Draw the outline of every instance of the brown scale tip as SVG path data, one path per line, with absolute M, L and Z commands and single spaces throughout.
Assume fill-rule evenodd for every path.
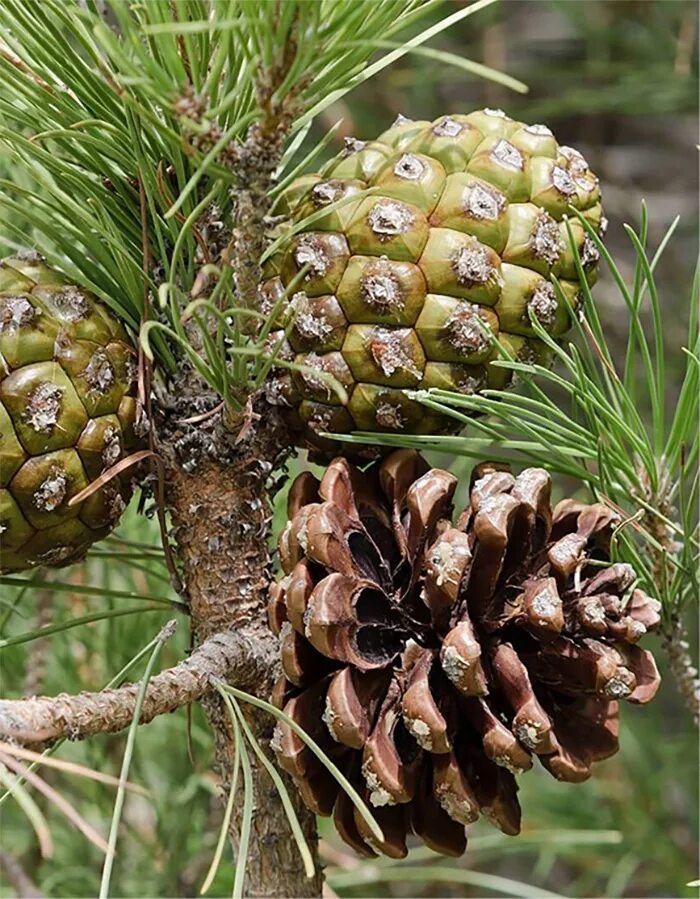
M 455 854 L 465 850 L 464 827 L 480 815 L 511 836 L 521 829 L 516 779 L 538 762 L 556 779 L 576 784 L 591 776 L 595 762 L 618 751 L 618 702 L 643 703 L 652 700 L 660 681 L 652 655 L 637 644 L 659 621 L 659 604 L 635 587 L 635 573 L 628 565 L 609 562 L 610 542 L 616 519 L 604 506 L 565 501 L 552 510 L 550 477 L 544 469 L 530 468 L 517 475 L 489 462 L 474 468 L 466 510 L 455 516 L 451 508 L 458 482 L 448 471 L 429 468 L 416 452 L 402 449 L 360 470 L 338 457 L 320 481 L 305 472 L 290 491 L 291 522 L 279 542 L 285 573 L 271 590 L 271 620 L 281 634 L 284 680 L 275 687 L 275 701 L 327 751 L 374 811 L 385 836 L 380 843 L 367 824 L 327 782 L 317 760 L 288 726 L 279 726 L 273 745 L 281 764 L 296 779 L 304 802 L 317 813 L 333 814 L 342 837 L 362 854 L 405 855 L 409 829 L 437 851 Z

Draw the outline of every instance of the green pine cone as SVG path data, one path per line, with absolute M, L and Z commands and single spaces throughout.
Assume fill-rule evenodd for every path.
M 79 560 L 93 542 L 106 536 L 115 525 L 130 498 L 129 473 L 114 478 L 81 502 L 70 507 L 69 500 L 132 450 L 137 443 L 134 428 L 136 412 L 136 354 L 120 321 L 91 294 L 69 283 L 35 254 L 27 253 L 0 261 L 0 572 L 20 571 L 37 565 L 60 566 Z
M 288 216 L 292 224 L 315 214 L 316 220 L 267 263 L 260 294 L 262 311 L 267 311 L 306 267 L 282 314 L 271 344 L 285 338 L 281 358 L 333 375 L 348 392 L 344 402 L 324 379 L 309 372 L 279 371 L 268 387 L 269 401 L 283 406 L 301 445 L 333 453 L 338 447 L 319 435 L 325 431 L 434 433 L 454 428 L 455 422 L 433 414 L 407 396 L 405 389 L 438 387 L 467 393 L 508 384 L 508 370 L 489 364 L 500 355 L 496 341 L 519 360 L 546 362 L 549 353 L 532 328 L 531 312 L 555 339 L 569 328 L 569 312 L 558 300 L 551 277 L 555 275 L 574 308 L 579 301 L 580 287 L 565 220 L 567 215 L 589 285 L 595 281 L 598 250 L 569 208 L 580 210 L 600 234 L 605 230 L 598 181 L 579 152 L 558 144 L 547 126 L 519 124 L 499 110 L 486 109 L 466 115 L 444 116 L 434 122 L 413 122 L 402 117 L 374 142 L 347 140 L 345 149 L 316 175 L 304 175 L 292 183 L 279 198 L 275 212 Z

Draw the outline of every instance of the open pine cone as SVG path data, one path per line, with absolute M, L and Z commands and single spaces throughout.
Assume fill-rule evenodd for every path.
M 403 857 L 411 830 L 437 852 L 460 855 L 466 847 L 465 827 L 482 813 L 505 833 L 518 834 L 521 819 L 515 776 L 532 767 L 534 755 L 559 780 L 575 782 L 588 778 L 593 761 L 609 757 L 618 750 L 618 700 L 647 703 L 658 689 L 659 677 L 652 655 L 635 644 L 659 622 L 659 604 L 633 585 L 636 576 L 627 564 L 608 564 L 614 514 L 607 507 L 564 500 L 551 511 L 549 475 L 542 469 L 527 469 L 517 477 L 488 463 L 475 468 L 469 504 L 453 527 L 449 517 L 457 479 L 447 472 L 430 468 L 416 452 L 401 449 L 363 472 L 337 457 L 320 482 L 308 472 L 298 476 L 289 496 L 289 524 L 278 541 L 284 576 L 271 588 L 270 625 L 281 635 L 283 676 L 275 689 L 273 700 L 330 755 L 373 807 L 385 838 L 380 845 L 325 767 L 286 724 L 278 724 L 273 743 L 280 765 L 293 776 L 307 805 L 319 815 L 333 815 L 341 836 L 360 853 Z

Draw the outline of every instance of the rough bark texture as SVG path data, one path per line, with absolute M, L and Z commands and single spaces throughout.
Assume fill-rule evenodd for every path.
M 195 644 L 204 642 L 214 633 L 232 631 L 254 644 L 257 652 L 269 650 L 271 660 L 278 656 L 276 641 L 267 626 L 265 609 L 270 561 L 268 548 L 269 512 L 267 480 L 280 445 L 272 429 L 263 422 L 250 431 L 252 438 L 233 448 L 226 462 L 214 462 L 209 454 L 194 466 L 190 458 L 187 472 L 174 457 L 169 458 L 167 494 L 175 528 L 174 533 L 190 606 Z M 247 863 L 246 896 L 308 897 L 321 895 L 320 868 L 312 879 L 307 878 L 281 803 L 267 772 L 252 757 L 255 797 L 253 832 Z M 227 793 L 232 772 L 234 745 L 229 718 L 219 697 L 210 693 L 202 702 L 215 737 L 215 765 L 222 779 L 223 794 Z M 269 741 L 274 723 L 266 713 L 245 706 L 247 720 L 264 748 Z M 289 789 L 310 847 L 316 844 L 315 821 L 298 800 L 294 789 Z M 277 662 L 272 662 L 249 690 L 266 698 L 277 672 Z M 235 847 L 239 830 L 238 811 L 243 803 L 237 803 L 237 810 L 232 819 L 231 838 Z
M 662 471 L 658 491 L 654 491 L 642 472 L 642 482 L 646 487 L 645 497 L 648 507 L 658 510 L 659 516 L 647 511 L 642 518 L 642 522 L 657 544 L 648 543 L 645 548 L 651 559 L 653 580 L 661 591 L 673 596 L 670 583 L 672 569 L 666 560 L 679 548 L 674 533 L 665 520 L 677 520 L 677 512 L 669 497 L 671 480 L 667 471 Z M 700 726 L 700 680 L 696 663 L 691 654 L 686 629 L 682 620 L 679 601 L 676 596 L 676 606 L 667 609 L 661 632 L 663 647 L 667 655 L 670 671 L 680 695 L 696 726 Z
M 682 698 L 696 726 L 700 725 L 700 679 L 692 655 L 690 654 L 687 634 L 679 616 L 673 615 L 666 627 L 662 638 L 662 642 L 667 655 L 670 670 Z
M 266 409 L 255 411 L 251 396 L 241 416 L 226 412 L 227 431 L 218 420 L 209 417 L 201 430 L 195 427 L 178 428 L 177 418 L 164 422 L 158 433 L 161 454 L 165 460 L 167 501 L 173 518 L 175 543 L 191 611 L 194 640 L 199 645 L 214 633 L 233 631 L 278 656 L 277 640 L 268 629 L 265 609 L 270 567 L 268 544 L 269 528 L 268 477 L 289 444 L 288 435 L 278 427 Z M 303 77 L 279 97 L 277 91 L 284 83 L 296 57 L 296 26 L 290 26 L 280 57 L 258 72 L 256 88 L 260 116 L 251 126 L 242 145 L 231 144 L 220 160 L 236 171 L 231 240 L 221 259 L 233 269 L 238 301 L 252 308 L 256 304 L 260 272 L 260 259 L 266 243 L 265 217 L 270 205 L 269 192 L 291 123 L 301 110 L 297 97 L 304 85 Z M 253 833 L 247 864 L 246 896 L 307 897 L 321 895 L 322 878 L 317 858 L 314 878 L 307 878 L 283 808 L 266 771 L 252 755 L 255 802 Z M 225 794 L 230 783 L 235 747 L 228 715 L 218 694 L 209 693 L 202 702 L 215 736 L 215 757 Z M 264 713 L 246 705 L 244 712 L 254 734 L 266 748 L 272 733 L 273 721 Z M 203 411 L 204 395 L 196 384 L 187 383 L 185 392 L 194 400 L 178 423 L 193 422 Z M 301 823 L 314 856 L 316 844 L 315 821 L 291 789 Z M 260 696 L 268 696 L 278 667 L 272 663 L 263 677 L 249 689 Z M 230 837 L 235 847 L 239 830 L 240 802 L 233 817 Z M 172 405 L 187 406 L 187 396 L 179 394 Z
M 62 737 L 81 739 L 99 733 L 114 733 L 126 728 L 132 722 L 139 683 L 129 683 L 115 689 L 81 693 L 76 695 L 64 693 L 51 697 L 41 696 L 16 700 L 0 700 L 0 737 L 22 743 L 47 743 Z M 275 662 L 276 654 L 268 643 L 255 642 L 244 633 L 230 631 L 214 635 L 205 641 L 183 662 L 154 676 L 149 682 L 140 721 L 145 724 L 160 714 L 168 713 L 197 700 L 211 690 L 211 678 L 229 678 L 243 689 L 249 688 L 258 682 Z

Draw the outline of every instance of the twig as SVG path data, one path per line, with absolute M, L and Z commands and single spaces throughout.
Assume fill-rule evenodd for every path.
M 26 664 L 24 681 L 22 693 L 28 697 L 34 695 L 41 691 L 47 664 L 47 655 L 51 642 L 45 637 L 32 641 L 29 651 Z M 53 615 L 53 598 L 50 590 L 41 589 L 36 591 L 36 612 L 35 625 L 38 630 L 50 625 Z
M 693 716 L 696 726 L 700 724 L 700 678 L 689 652 L 689 645 L 684 627 L 679 617 L 673 615 L 670 622 L 664 629 L 662 637 L 662 642 L 668 658 L 670 670 L 673 677 L 686 706 Z
M 131 683 L 115 689 L 83 693 L 0 701 L 0 737 L 24 744 L 45 743 L 64 737 L 76 740 L 98 733 L 113 733 L 128 727 L 133 717 L 139 685 Z M 161 672 L 150 680 L 144 701 L 140 722 L 145 724 L 158 716 L 175 710 L 200 698 L 211 690 L 210 681 L 212 677 L 243 685 L 252 685 L 267 677 L 277 661 L 272 642 L 256 641 L 234 632 L 215 634 L 200 645 L 189 658 L 170 669 Z
M 48 784 L 32 770 L 9 756 L 0 754 L 0 762 L 13 773 L 20 777 L 55 806 L 78 831 L 91 843 L 103 852 L 107 852 L 107 843 L 93 826 L 88 823 L 83 817 L 65 798 L 62 794 Z
M 234 192 L 233 239 L 225 252 L 232 267 L 239 302 L 253 309 L 257 301 L 257 289 L 261 279 L 260 260 L 265 249 L 266 235 L 265 219 L 271 204 L 269 193 L 273 183 L 274 173 L 282 157 L 286 137 L 292 124 L 302 109 L 301 94 L 306 86 L 306 79 L 301 77 L 283 97 L 278 96 L 278 90 L 283 84 L 296 55 L 295 29 L 291 28 L 278 63 L 260 72 L 256 87 L 260 116 L 250 127 L 243 144 L 236 148 L 236 167 L 237 185 Z
M 67 761 L 53 757 L 49 754 L 35 752 L 8 742 L 0 741 L 0 752 L 23 761 L 33 762 L 37 765 L 44 765 L 48 768 L 57 770 L 64 773 L 73 774 L 104 784 L 112 786 L 119 786 L 120 780 L 112 776 L 77 763 Z M 148 790 L 134 783 L 127 783 L 127 789 L 140 795 L 148 797 L 150 794 Z
M 157 454 L 150 450 L 141 450 L 129 455 L 105 470 L 86 487 L 73 496 L 68 503 L 69 507 L 74 506 L 82 502 L 102 487 L 112 479 L 131 467 L 138 464 L 146 458 L 153 457 L 156 463 L 160 463 L 159 469 L 162 477 L 162 463 Z
M 691 70 L 691 63 L 697 34 L 696 13 L 696 6 L 693 4 L 689 4 L 681 21 L 677 39 L 677 46 L 674 70 L 680 77 L 689 77 Z
M 323 839 L 319 839 L 319 854 L 323 863 L 341 868 L 347 870 L 358 867 L 362 864 L 362 859 L 347 852 Z
M 680 694 L 696 725 L 700 726 L 700 681 L 690 653 L 684 626 L 678 611 L 672 608 L 662 625 L 662 643 L 669 661 L 670 670 Z M 657 546 L 645 543 L 645 551 L 650 559 L 653 582 L 659 585 L 667 582 L 667 560 L 679 549 L 672 530 L 666 522 L 673 517 L 673 510 L 669 495 L 669 479 L 666 471 L 662 470 L 659 488 L 653 492 L 646 479 L 642 479 L 646 484 L 648 505 L 660 512 L 659 517 L 646 510 L 641 520 L 650 535 L 655 539 Z
M 222 401 L 213 408 L 203 413 L 180 419 L 178 419 L 174 422 L 178 425 L 201 423 L 213 417 L 220 412 L 221 412 L 224 407 L 224 402 Z
M 9 883 L 14 890 L 17 899 L 40 899 L 44 895 L 35 884 L 26 872 L 18 860 L 8 852 L 0 849 L 0 868 L 4 873 Z

